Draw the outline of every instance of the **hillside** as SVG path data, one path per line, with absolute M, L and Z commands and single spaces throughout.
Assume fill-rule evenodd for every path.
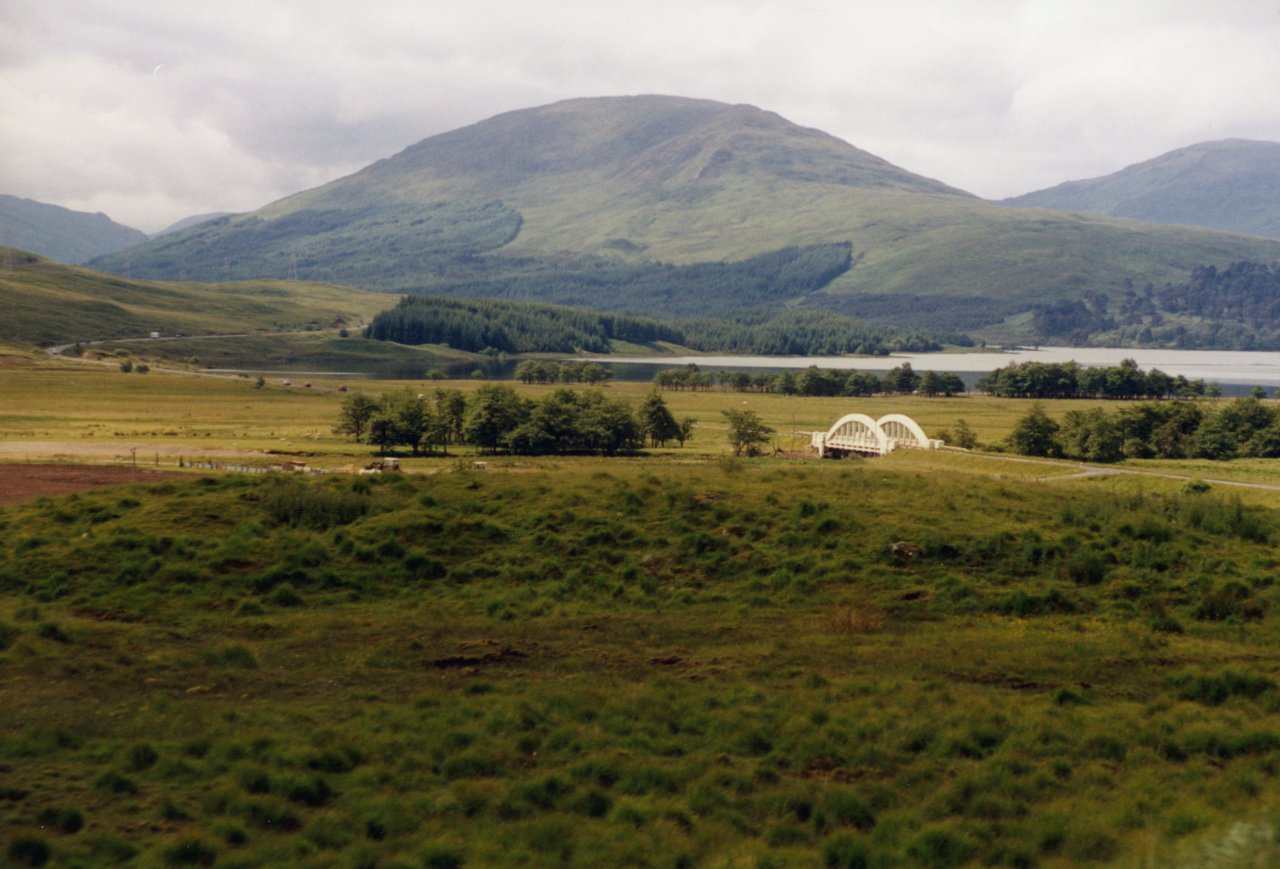
M 1018 207 L 1036 207 L 1130 218 L 1152 223 L 1189 225 L 1280 239 L 1280 143 L 1233 139 L 1192 145 L 1125 168 L 1108 176 L 1071 182 L 1004 200 L 1003 204 Z
M 116 223 L 104 214 L 73 211 L 62 207 L 8 195 L 0 195 L 0 244 L 30 251 L 65 263 L 83 263 L 97 256 L 114 252 L 145 242 L 148 237 L 141 231 Z
M 929 329 L 978 328 L 1026 310 L 1030 304 L 1117 286 L 1181 280 L 1197 265 L 1280 259 L 1280 243 L 1180 227 L 1165 227 L 1070 214 L 1008 209 L 907 171 L 822 132 L 797 126 L 768 111 L 701 100 L 647 96 L 573 100 L 507 114 L 428 139 L 343 179 L 271 204 L 254 213 L 227 217 L 157 239 L 128 252 L 131 273 L 166 279 L 185 274 L 203 279 L 295 276 L 384 290 L 525 298 L 646 313 L 695 314 L 749 304 L 736 296 L 702 303 L 698 292 L 655 300 L 646 290 L 654 265 L 741 261 L 789 248 L 849 244 L 851 268 L 808 286 L 803 294 L 750 299 L 749 305 L 815 306 L 915 325 L 924 311 Z M 95 261 L 104 270 L 120 272 L 126 259 L 119 254 Z M 602 274 L 609 293 L 596 289 Z
M 233 212 L 221 212 L 221 211 L 195 215 L 184 218 L 153 234 L 149 237 L 154 238 L 203 224 L 219 218 L 229 216 Z
M 59 263 L 25 252 L 0 249 L 11 266 L 0 272 L 0 299 L 6 316 L 0 319 L 0 342 L 15 344 L 49 344 L 126 336 L 145 336 L 151 332 L 199 334 L 260 330 L 317 328 L 363 323 L 387 305 L 386 297 L 341 287 L 282 281 L 252 281 L 218 285 L 125 279 Z

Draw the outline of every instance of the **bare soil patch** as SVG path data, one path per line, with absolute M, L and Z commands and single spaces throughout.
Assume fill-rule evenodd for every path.
M 101 488 L 132 482 L 150 482 L 184 475 L 180 473 L 116 466 L 45 464 L 0 464 L 0 504 L 15 504 L 42 496 L 55 496 Z

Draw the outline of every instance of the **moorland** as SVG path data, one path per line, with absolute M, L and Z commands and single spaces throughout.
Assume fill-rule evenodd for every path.
M 910 413 L 932 434 L 963 421 L 984 448 L 1006 442 L 1029 402 L 991 397 L 810 397 L 700 389 L 663 392 L 674 415 L 699 420 L 688 443 L 628 456 L 478 457 L 466 446 L 440 457 L 401 457 L 402 473 L 246 474 L 187 468 L 192 457 L 264 468 L 290 459 L 335 472 L 369 462 L 373 448 L 332 430 L 350 390 L 392 394 L 403 384 L 317 379 L 310 388 L 154 368 L 145 374 L 14 350 L 5 359 L 0 445 L 27 475 L 50 459 L 138 463 L 137 482 L 0 507 L 0 827 L 5 859 L 18 865 L 676 866 L 1259 866 L 1280 858 L 1280 702 L 1277 601 L 1280 483 L 1271 460 L 1125 460 L 1107 468 L 979 451 L 906 452 L 870 460 L 805 458 L 806 435 L 851 410 Z M 721 411 L 750 409 L 775 430 L 776 457 L 732 458 Z M 651 385 L 613 382 L 601 388 L 608 398 L 638 407 Z M 1049 416 L 1125 402 L 1044 399 Z M 543 400 L 560 386 L 512 382 L 521 396 Z M 472 394 L 482 382 L 427 383 Z M 158 466 L 179 476 L 151 480 L 141 471 Z

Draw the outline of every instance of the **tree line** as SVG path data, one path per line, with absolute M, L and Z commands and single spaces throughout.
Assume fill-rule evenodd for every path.
M 943 349 L 937 337 L 929 333 L 867 323 L 849 317 L 816 311 L 752 310 L 711 317 L 664 319 L 607 313 L 576 307 L 497 299 L 464 299 L 434 296 L 406 296 L 394 307 L 377 314 L 366 330 L 365 337 L 413 345 L 434 343 L 472 352 L 536 353 L 613 353 L 615 342 L 642 344 L 665 342 L 698 351 L 770 355 L 887 355 L 894 352 L 923 352 Z
M 949 396 L 965 392 L 964 383 L 957 374 L 929 371 L 915 372 L 910 363 L 903 363 L 881 376 L 868 372 L 822 369 L 814 365 L 798 371 L 752 374 L 742 371 L 705 371 L 691 362 L 686 366 L 663 369 L 655 375 L 654 382 L 660 389 L 681 390 L 705 390 L 718 386 L 725 390 L 807 396 L 868 396 L 878 394 L 919 394 L 929 396 Z
M 1214 411 L 1196 402 L 1143 402 L 1111 412 L 1101 408 L 1068 411 L 1060 421 L 1052 419 L 1038 403 L 1017 422 L 1008 442 L 1009 449 L 1026 455 L 1068 458 L 1105 464 L 1128 458 L 1185 458 L 1230 459 L 1239 457 L 1280 458 L 1280 408 L 1269 408 L 1254 396 L 1234 400 Z
M 1028 362 L 1014 363 L 992 372 L 977 381 L 975 389 L 998 397 L 1127 399 L 1216 396 L 1219 388 L 1202 380 L 1189 380 L 1182 375 L 1171 376 L 1156 368 L 1144 373 L 1133 359 L 1126 359 L 1116 366 L 1100 368 L 1082 366 L 1075 362 L 1055 363 Z
M 691 437 L 695 420 L 687 418 L 677 422 L 658 393 L 650 394 L 636 411 L 598 391 L 580 392 L 561 387 L 540 401 L 521 397 L 509 386 L 493 384 L 483 386 L 467 396 L 459 390 L 440 388 L 429 394 L 404 389 L 382 396 L 354 393 L 344 398 L 335 431 L 375 445 L 382 453 L 407 446 L 414 455 L 435 454 L 448 455 L 449 446 L 467 444 L 484 453 L 507 453 L 523 455 L 568 454 L 594 454 L 613 455 L 639 450 L 647 442 L 659 448 L 674 440 L 682 446 Z
M 406 296 L 395 307 L 377 314 L 366 330 L 366 337 L 411 345 L 444 344 L 452 348 L 473 352 L 496 351 L 511 353 L 551 352 L 570 353 L 582 351 L 601 354 L 611 352 L 613 340 L 643 343 L 658 341 L 677 341 L 681 336 L 677 329 L 650 319 L 605 314 L 571 307 L 499 300 L 475 300 L 421 296 Z

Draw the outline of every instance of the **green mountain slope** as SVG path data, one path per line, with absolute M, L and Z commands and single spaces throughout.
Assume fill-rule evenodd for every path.
M 145 242 L 148 236 L 140 231 L 114 222 L 104 214 L 73 211 L 62 207 L 8 195 L 0 195 L 0 244 L 34 252 L 66 263 L 83 263 L 97 256 L 121 250 Z
M 213 220 L 230 215 L 234 212 L 221 212 L 215 212 L 188 216 L 151 235 L 152 238 L 175 232 L 209 222 Z
M 296 282 L 256 281 L 220 285 L 132 280 L 65 265 L 22 251 L 0 249 L 8 267 L 0 270 L 0 342 L 15 344 L 50 344 L 118 337 L 146 337 L 150 332 L 204 334 L 279 329 L 308 329 L 366 322 L 387 305 L 387 297 L 341 287 Z
M 1182 224 L 1280 239 L 1280 143 L 1234 139 L 1199 144 L 1171 152 L 1103 177 L 1070 182 L 1002 201 L 1007 205 L 1093 213 L 1165 224 Z
M 1197 264 L 1280 259 L 1280 243 L 1200 230 L 1000 206 L 899 168 L 820 131 L 802 128 L 757 108 L 669 97 L 645 96 L 574 100 L 506 114 L 426 140 L 348 177 L 273 203 L 252 214 L 233 216 L 155 240 L 127 253 L 132 273 L 158 277 L 296 277 L 347 283 L 373 289 L 519 297 L 653 313 L 669 313 L 672 300 L 645 296 L 643 272 L 654 265 L 739 261 L 791 247 L 850 243 L 852 267 L 800 297 L 788 295 L 767 303 L 832 308 L 857 315 L 864 306 L 907 323 L 924 308 L 943 329 L 952 312 L 998 321 L 1035 303 L 1134 283 L 1177 281 Z M 582 275 L 638 269 L 636 280 L 613 280 L 634 289 L 593 300 Z M 103 269 L 120 272 L 127 259 L 119 254 L 95 261 Z

